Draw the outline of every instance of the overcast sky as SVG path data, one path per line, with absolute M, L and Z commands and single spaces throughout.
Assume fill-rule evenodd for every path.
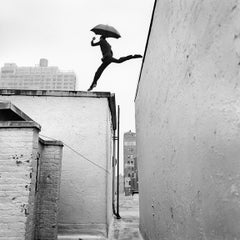
M 48 58 L 50 66 L 57 66 L 62 70 L 73 70 L 77 76 L 77 90 L 86 91 L 92 82 L 94 74 L 101 62 L 101 52 L 99 47 L 91 47 L 90 42 L 95 34 L 89 30 L 99 23 L 113 25 L 120 33 L 122 37 L 119 39 L 109 39 L 115 58 L 131 54 L 143 54 L 145 47 L 154 1 L 155 0 L 2 0 L 0 10 L 0 66 L 7 62 L 13 62 L 20 66 L 34 66 L 38 64 L 40 58 Z M 120 105 L 121 111 L 121 134 L 129 130 L 135 131 L 134 108 L 134 98 L 141 65 L 142 59 L 135 59 L 119 64 L 112 64 L 108 66 L 99 80 L 98 85 L 93 91 L 105 91 L 115 93 L 117 105 Z

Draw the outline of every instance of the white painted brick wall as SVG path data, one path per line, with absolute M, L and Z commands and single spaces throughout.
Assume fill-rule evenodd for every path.
M 13 239 L 18 240 L 32 240 L 34 231 L 34 206 L 35 184 L 35 172 L 38 135 L 38 130 L 34 128 L 0 128 L 0 207 L 0 240 Z

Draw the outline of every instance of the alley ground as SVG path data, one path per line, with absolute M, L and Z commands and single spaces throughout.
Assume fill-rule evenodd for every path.
M 69 236 L 65 235 L 65 236 L 58 237 L 59 240 L 142 240 L 141 236 L 139 232 L 139 196 L 140 195 L 136 194 L 133 196 L 124 196 L 122 193 L 120 196 L 120 213 L 121 219 L 114 219 L 110 229 L 108 238 L 107 239 L 101 236 L 88 236 L 84 235 Z
M 133 195 L 135 196 L 128 196 L 120 195 L 120 213 L 121 219 L 114 219 L 113 225 L 110 232 L 109 237 L 108 239 L 113 240 L 140 240 L 142 239 L 139 232 L 139 198 L 138 194 Z

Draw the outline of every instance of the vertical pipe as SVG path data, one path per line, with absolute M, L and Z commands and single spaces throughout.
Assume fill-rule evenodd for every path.
M 115 129 L 113 132 L 113 150 L 112 165 L 112 210 L 114 215 L 116 215 L 115 206 L 115 164 L 116 166 L 115 162 L 116 156 L 115 157 L 116 153 L 115 149 L 116 151 L 115 140 L 116 142 Z
M 117 214 L 116 212 L 117 219 L 120 219 L 121 218 L 119 214 L 119 146 L 120 136 L 119 131 L 120 133 L 119 129 L 120 125 L 120 108 L 118 104 L 118 120 L 117 125 L 118 123 L 117 132 L 118 130 L 117 136 L 118 134 L 117 139 Z

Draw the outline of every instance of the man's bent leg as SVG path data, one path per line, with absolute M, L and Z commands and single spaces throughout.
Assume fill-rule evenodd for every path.
M 96 88 L 97 82 L 98 80 L 105 69 L 111 62 L 112 61 L 103 61 L 103 62 L 97 70 L 96 72 L 92 83 L 88 90 L 89 91 L 91 91 L 95 86 Z

